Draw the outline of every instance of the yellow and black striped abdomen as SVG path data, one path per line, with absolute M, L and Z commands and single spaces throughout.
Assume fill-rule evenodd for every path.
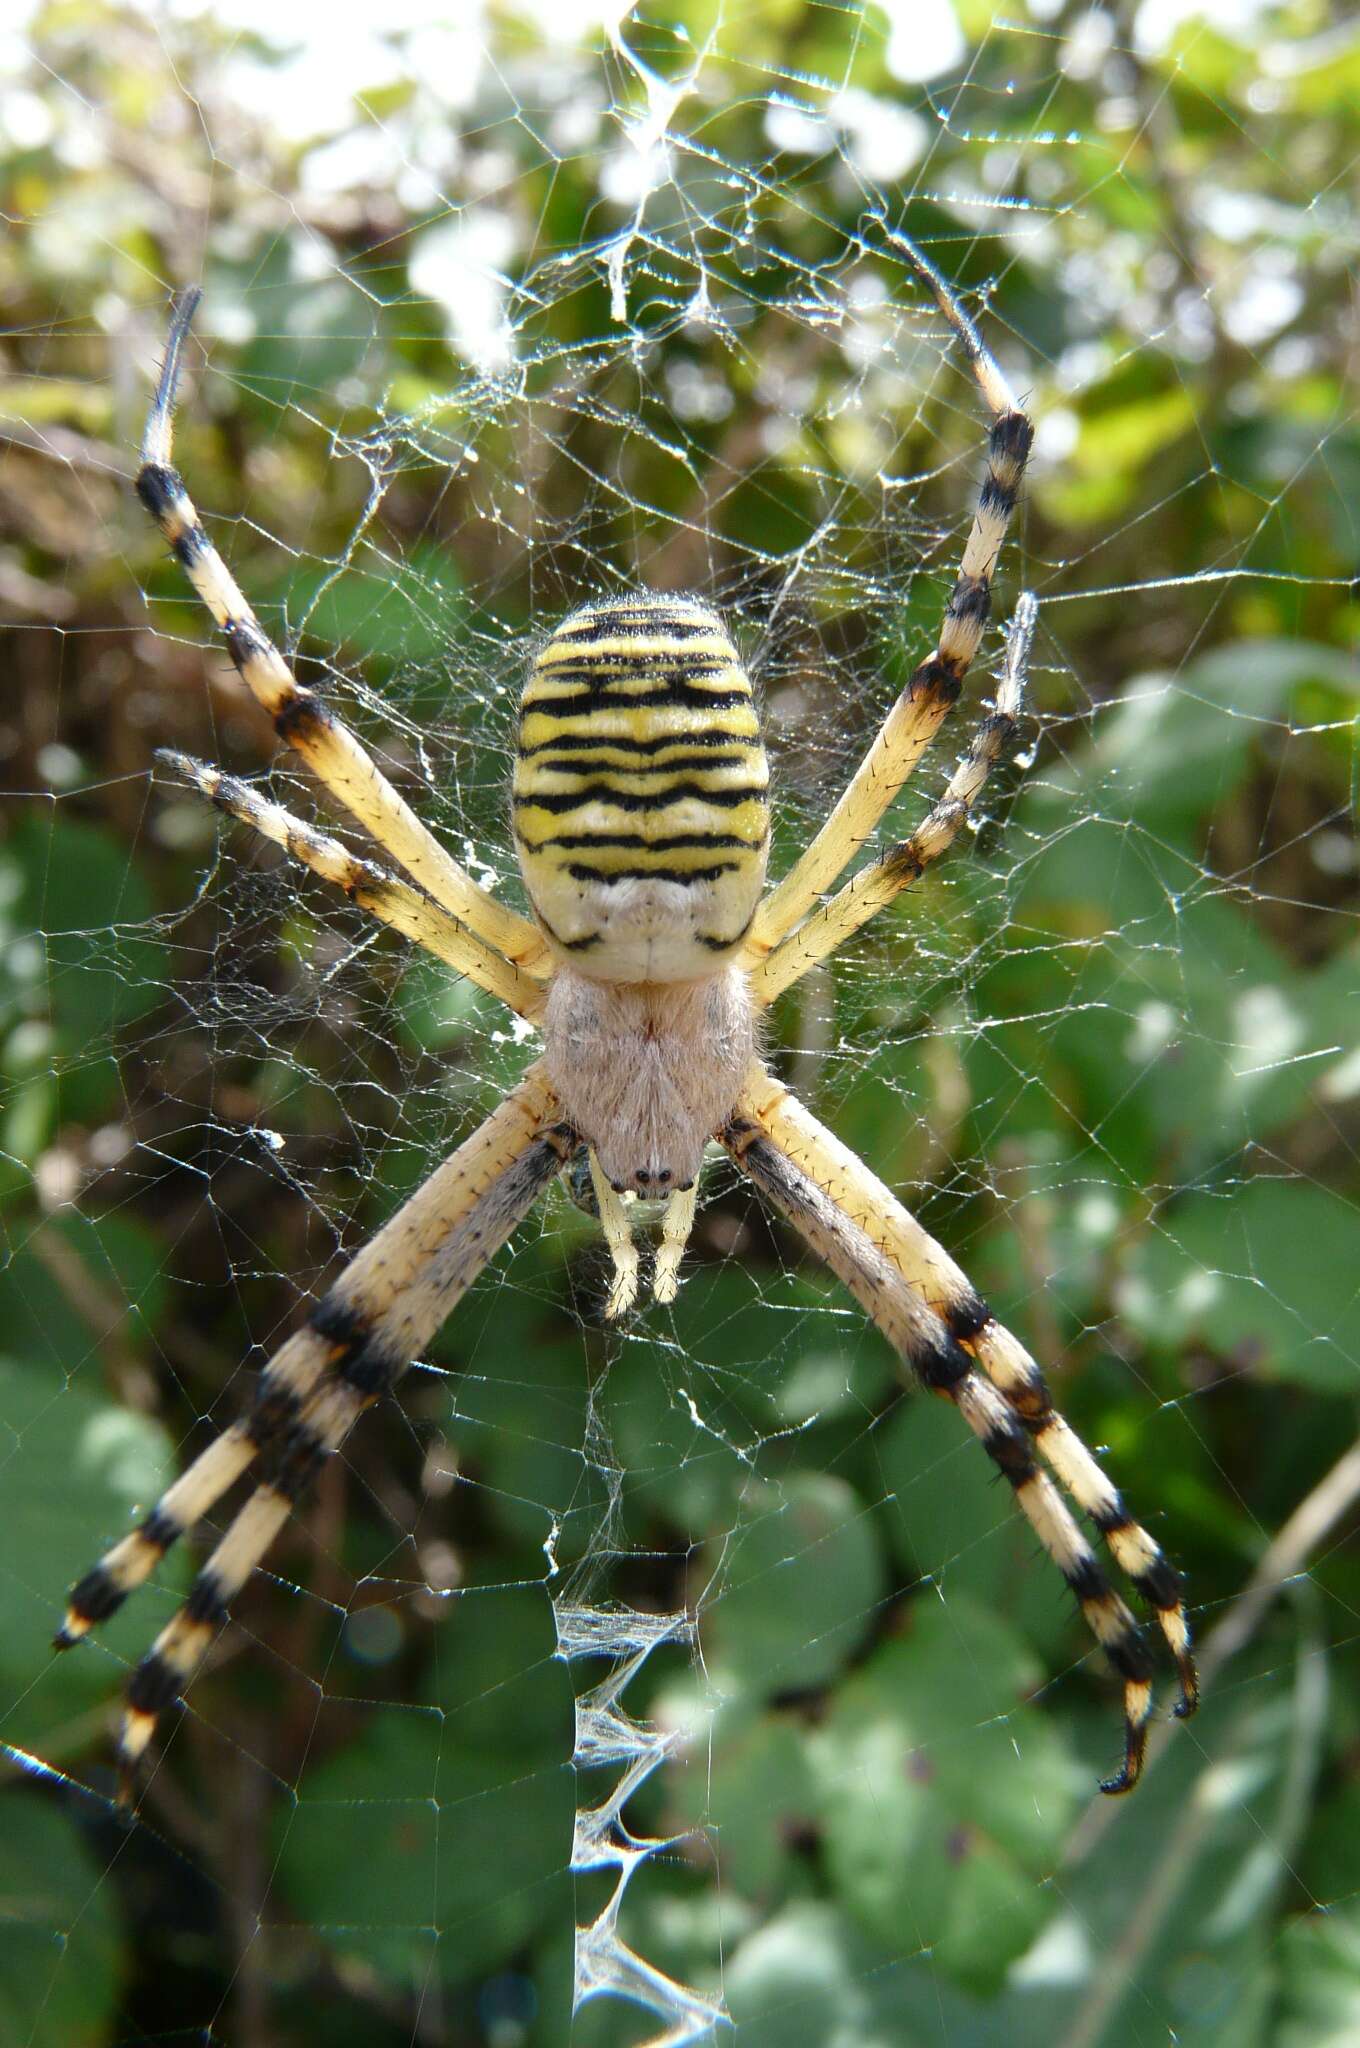
M 745 933 L 761 890 L 768 846 L 768 769 L 750 684 L 724 625 L 712 609 L 692 598 L 639 596 L 587 605 L 564 620 L 533 662 L 522 700 L 514 778 L 514 830 L 527 890 L 550 939 L 584 974 L 617 981 L 681 980 L 712 973 Z

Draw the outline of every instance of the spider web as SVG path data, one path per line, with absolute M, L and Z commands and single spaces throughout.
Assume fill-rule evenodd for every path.
M 0 596 L 14 622 L 4 894 L 2 1714 L 8 1758 L 0 2039 L 30 2042 L 804 2043 L 1340 2043 L 1360 2027 L 1354 1694 L 1357 1303 L 1353 574 L 1360 461 L 1352 385 L 1356 40 L 1314 8 L 1149 0 L 1131 19 L 1093 8 L 738 3 L 396 10 L 342 34 L 313 8 L 119 10 L 100 3 L 12 28 L 14 90 L 0 118 L 17 233 L 5 264 L 12 391 Z M 776 876 L 816 828 L 938 624 L 975 500 L 986 421 L 967 367 L 895 240 L 908 231 L 953 281 L 1039 424 L 1027 498 L 997 577 L 998 613 L 947 738 L 883 829 L 901 837 L 932 799 L 985 700 L 1018 589 L 1040 599 L 1028 731 L 945 866 L 773 1010 L 768 1053 L 779 1074 L 912 1205 L 1051 1373 L 1059 1402 L 1189 1578 L 1207 1701 L 1127 1803 L 1092 1797 L 1118 1746 L 1116 1688 L 957 1415 L 910 1394 L 865 1319 L 715 1160 L 677 1304 L 604 1329 L 607 1261 L 595 1222 L 556 1187 L 381 1412 L 368 1416 L 272 1554 L 162 1744 L 130 1830 L 113 1806 L 106 1717 L 128 1670 L 188 1584 L 179 1558 L 89 1648 L 49 1666 L 44 1647 L 68 1583 L 240 1405 L 255 1372 L 349 1255 L 523 1071 L 532 1047 L 495 1005 L 212 816 L 150 765 L 156 745 L 214 760 L 334 826 L 241 688 L 126 487 L 171 286 L 205 284 L 176 447 L 191 492 L 260 615 L 472 872 L 523 907 L 503 813 L 525 641 L 579 598 L 635 585 L 699 591 L 723 607 L 761 688 L 777 778 Z

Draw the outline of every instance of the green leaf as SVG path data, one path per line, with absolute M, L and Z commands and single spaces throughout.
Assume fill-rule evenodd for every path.
M 834 1674 L 872 1625 L 886 1585 L 874 1522 L 850 1485 L 829 1475 L 795 1473 L 779 1486 L 756 1484 L 747 1493 L 744 1522 L 722 1545 L 723 1598 L 712 1609 L 705 1637 L 705 1655 L 721 1671 L 723 1684 L 738 1684 L 759 1698 L 784 1689 L 822 1684 Z
M 490 1749 L 465 1740 L 457 1709 L 383 1707 L 359 1740 L 302 1779 L 294 1806 L 280 1815 L 277 1843 L 280 1917 L 301 1914 L 339 1954 L 371 1967 L 396 1986 L 419 1984 L 432 1966 L 450 1983 L 484 1978 L 572 1913 L 570 1859 L 575 1783 L 569 1764 L 570 1708 L 564 1697 L 554 1750 L 523 1740 L 520 1723 L 502 1704 L 504 1742 Z M 559 1696 L 566 1690 L 562 1666 L 542 1666 Z M 462 1656 L 450 1637 L 449 1655 Z
M 1193 1724 L 1180 1730 L 1133 1795 L 1095 1808 L 1080 1861 L 1069 1858 L 1062 1874 L 1057 1914 L 1011 1973 L 1007 1994 L 988 2011 L 996 2040 L 1028 2044 L 1080 2038 L 1092 2048 L 1154 2048 L 1170 2039 L 1196 2043 L 1196 2048 L 1268 2048 L 1275 1967 L 1270 1931 L 1289 1885 L 1326 1735 L 1327 1674 L 1324 1650 L 1309 1619 L 1311 1603 L 1305 1600 L 1215 1679 Z
M 1196 822 L 1234 796 L 1247 770 L 1253 745 L 1281 729 L 1294 694 L 1315 682 L 1355 691 L 1355 672 L 1351 660 L 1339 650 L 1300 642 L 1267 639 L 1238 641 L 1185 664 L 1174 673 L 1131 678 L 1114 706 L 1101 707 L 1091 744 L 1024 794 L 1019 807 L 1021 828 L 1031 812 L 1049 820 L 1059 807 L 1079 816 L 1090 810 L 1105 818 L 1134 819 L 1148 832 L 1176 835 L 1187 842 Z
M 50 1015 L 57 1029 L 65 1095 L 83 1098 L 77 1113 L 90 1113 L 117 1086 L 116 1070 L 96 1055 L 114 1031 L 142 1016 L 159 1002 L 167 970 L 162 946 L 148 934 L 152 908 L 150 892 L 124 846 L 109 833 L 55 810 L 19 819 L 5 859 L 12 866 L 0 934 L 0 1014 Z
M 1360 2036 L 1360 1906 L 1348 1901 L 1330 1909 L 1313 1911 L 1286 1925 L 1281 1940 L 1282 2011 L 1275 2048 L 1351 2048 Z
M 827 1863 L 838 1893 L 866 1930 L 890 1950 L 909 1926 L 914 1942 L 935 1945 L 942 1964 L 963 1986 L 994 1989 L 1010 1961 L 1028 1946 L 1050 1905 L 1036 1882 L 1062 1835 L 1074 1801 L 1074 1774 L 1047 1719 L 1024 1702 L 1040 1676 L 1026 1645 L 1006 1625 L 959 1593 L 942 1602 L 929 1592 L 911 1606 L 906 1637 L 886 1644 L 842 1686 L 811 1742 L 820 1782 Z M 986 1940 L 979 1938 L 978 1912 L 985 1913 Z
M 106 1868 L 83 1847 L 70 1815 L 25 1789 L 6 1794 L 0 1840 L 0 2040 L 30 2048 L 102 2048 L 110 2040 L 122 1971 L 119 1913 Z
M 800 1873 L 807 1867 L 798 1850 L 811 1838 L 818 1813 L 818 1800 L 803 1729 L 791 1715 L 767 1713 L 749 1717 L 725 1708 L 716 1715 L 710 1745 L 689 1744 L 692 1766 L 680 1776 L 672 1775 L 667 1790 L 683 1825 L 703 1832 L 711 1839 L 725 1890 L 760 1900 L 779 1900 L 798 1887 Z
M 1356 1216 L 1347 1199 L 1308 1182 L 1260 1177 L 1213 1192 L 1190 1195 L 1169 1204 L 1131 1249 L 1116 1288 L 1120 1313 L 1152 1344 L 1174 1350 L 1196 1341 L 1227 1362 L 1322 1392 L 1354 1397 L 1360 1389 L 1360 1276 L 1355 1263 Z
M 54 1761 L 53 1744 L 104 1742 L 104 1716 L 72 1733 L 67 1724 L 96 1705 L 114 1702 L 128 1660 L 137 1658 L 167 1614 L 166 1593 L 158 1587 L 135 1600 L 98 1631 L 93 1643 L 53 1658 L 49 1647 L 69 1586 L 150 1507 L 171 1476 L 173 1465 L 168 1439 L 159 1425 L 96 1393 L 30 1364 L 0 1359 L 0 1558 L 0 1686 L 19 1703 L 4 1726 L 7 1737 Z M 184 1564 L 176 1553 L 160 1577 L 176 1588 L 185 1580 Z

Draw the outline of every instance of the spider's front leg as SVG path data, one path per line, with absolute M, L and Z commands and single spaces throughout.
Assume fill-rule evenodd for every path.
M 147 418 L 136 488 L 142 500 L 218 628 L 244 684 L 271 719 L 280 738 L 296 749 L 329 793 L 435 901 L 515 966 L 543 979 L 550 967 L 545 940 L 536 927 L 485 891 L 423 825 L 358 740 L 315 692 L 298 684 L 282 654 L 272 643 L 204 528 L 172 459 L 174 406 L 186 340 L 201 293 L 193 288 L 178 298 L 170 327 L 162 370 Z
M 1008 632 L 1006 650 L 993 710 L 981 720 L 941 797 L 909 838 L 887 849 L 770 951 L 749 973 L 752 998 L 763 1007 L 836 951 L 867 922 L 913 884 L 950 849 L 986 785 L 990 771 L 1013 742 L 1022 716 L 1029 655 L 1038 615 L 1037 602 L 1031 593 L 1021 592 Z
M 490 947 L 418 887 L 357 856 L 337 840 L 256 793 L 251 786 L 221 770 L 170 750 L 160 750 L 156 758 L 221 810 L 238 819 L 345 894 L 351 901 L 496 997 L 528 1021 L 538 1022 L 546 1002 L 542 984 Z
M 918 666 L 874 738 L 868 752 L 827 819 L 793 867 L 761 902 L 745 944 L 745 962 L 753 970 L 787 939 L 866 844 L 951 711 L 978 650 L 989 614 L 995 569 L 1017 502 L 1033 439 L 1033 425 L 972 322 L 936 268 L 905 235 L 890 235 L 928 285 L 961 343 L 980 391 L 993 416 L 986 472 L 936 647 Z

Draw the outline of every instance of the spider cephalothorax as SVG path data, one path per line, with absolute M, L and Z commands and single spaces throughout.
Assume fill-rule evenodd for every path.
M 66 1648 L 121 1604 L 170 1546 L 258 1462 L 266 1471 L 200 1571 L 189 1599 L 132 1675 L 119 1745 L 126 1783 L 160 1712 L 183 1691 L 240 1589 L 317 1469 L 368 1405 L 388 1392 L 557 1173 L 586 1154 L 615 1273 L 606 1313 L 621 1315 L 637 1296 L 638 1259 L 625 1192 L 665 1198 L 653 1292 L 671 1300 L 695 1211 L 701 1152 L 713 1138 L 847 1286 L 919 1383 L 952 1402 L 1004 1478 L 1124 1682 L 1124 1762 L 1105 1790 L 1128 1790 L 1142 1768 L 1151 1703 L 1152 1654 L 1129 1608 L 1110 1583 L 1063 1495 L 1088 1514 L 1114 1562 L 1154 1613 L 1180 1676 L 1179 1714 L 1194 1710 L 1197 1685 L 1179 1579 L 1090 1452 L 1053 1407 L 1041 1370 L 894 1194 L 766 1070 L 754 1052 L 758 1013 L 922 874 L 950 845 L 1016 727 L 1037 606 L 1018 600 L 994 701 L 939 799 L 918 828 L 828 895 L 871 836 L 956 700 L 988 620 L 992 580 L 1029 451 L 1032 428 L 974 327 L 928 260 L 896 236 L 962 344 L 993 418 L 985 479 L 937 645 L 918 665 L 824 825 L 781 882 L 761 898 L 768 836 L 767 771 L 750 686 L 720 618 L 699 600 L 626 593 L 577 610 L 537 650 L 523 697 L 514 785 L 516 843 L 535 919 L 525 919 L 478 885 L 421 823 L 356 738 L 289 671 L 214 549 L 170 461 L 172 405 L 195 293 L 179 305 L 145 438 L 138 490 L 217 624 L 245 684 L 337 802 L 404 874 L 362 858 L 219 770 L 175 756 L 170 764 L 205 794 L 542 1030 L 544 1051 L 502 1103 L 348 1265 L 260 1375 L 253 1403 L 74 1588 L 57 1642 Z

